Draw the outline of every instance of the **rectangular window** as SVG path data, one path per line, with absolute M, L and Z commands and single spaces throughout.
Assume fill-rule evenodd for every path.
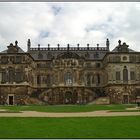
M 6 71 L 2 71 L 2 81 L 0 82 L 4 83 L 8 82 L 8 79 Z
M 22 82 L 22 72 L 19 71 L 15 73 L 15 81 L 18 83 Z
M 14 69 L 9 69 L 8 73 L 9 71 L 9 82 L 12 83 L 15 81 L 15 74 Z
M 120 62 L 121 59 L 120 56 L 115 56 L 115 62 Z
M 1 59 L 1 63 L 3 64 L 7 64 L 8 62 L 8 57 L 6 56 L 2 56 Z
M 46 68 L 51 68 L 51 63 L 49 62 L 46 63 Z
M 120 71 L 116 71 L 116 80 L 121 80 L 120 77 Z
M 10 62 L 14 63 L 15 59 L 15 57 L 14 56 L 10 56 Z
M 47 86 L 50 86 L 51 84 L 51 75 L 49 73 L 46 77 L 45 83 L 46 81 Z
M 25 61 L 25 56 L 22 56 L 23 61 Z
M 16 56 L 15 63 L 18 64 L 22 63 L 22 57 L 20 56 Z
M 89 68 L 91 67 L 91 63 L 86 63 L 86 67 Z
M 129 57 L 130 61 L 131 62 L 135 62 L 136 60 L 136 56 L 131 56 Z
M 114 60 L 115 60 L 113 56 L 110 56 L 109 58 L 109 62 L 114 62 Z
M 130 71 L 130 78 L 131 80 L 135 80 L 135 72 L 134 71 Z

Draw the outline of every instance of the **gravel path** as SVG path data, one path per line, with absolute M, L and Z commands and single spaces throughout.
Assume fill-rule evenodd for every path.
M 84 112 L 68 113 L 51 113 L 45 112 L 29 111 L 23 111 L 20 113 L 0 113 L 0 117 L 94 117 L 109 116 L 133 116 L 140 115 L 140 112 L 112 112 L 105 110 L 107 111 L 100 111 L 88 112 Z

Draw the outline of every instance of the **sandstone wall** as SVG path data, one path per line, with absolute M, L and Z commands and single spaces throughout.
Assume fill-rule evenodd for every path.
M 119 86 L 112 86 L 105 88 L 105 90 L 110 99 L 110 103 L 113 103 L 111 104 L 115 103 L 120 104 L 125 103 L 124 100 L 125 97 L 123 96 L 128 96 L 128 103 L 135 103 L 136 95 L 136 88 L 135 86 L 131 86 L 127 85 L 125 86 L 119 85 L 121 86 L 117 85 Z

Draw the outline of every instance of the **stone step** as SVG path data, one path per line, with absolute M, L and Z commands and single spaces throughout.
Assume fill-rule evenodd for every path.
M 110 104 L 110 100 L 109 97 L 102 97 L 98 98 L 95 100 L 89 103 L 90 104 Z

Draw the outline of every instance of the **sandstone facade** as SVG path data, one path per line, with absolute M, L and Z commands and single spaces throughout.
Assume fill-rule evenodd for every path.
M 12 43 L 7 47 L 7 50 L 0 52 L 0 104 L 20 105 L 29 104 L 85 104 L 96 100 L 101 97 L 105 97 L 109 98 L 110 103 L 124 104 L 129 103 L 135 103 L 137 98 L 140 96 L 140 53 L 130 49 L 128 45 L 124 43 L 119 42 L 118 46 L 111 51 L 109 49 L 109 40 L 107 39 L 105 47 L 100 47 L 98 43 L 96 48 L 88 45 L 85 47 L 81 47 L 78 43 L 76 47 L 70 47 L 69 43 L 66 47 L 60 47 L 59 43 L 56 47 L 52 47 L 48 43 L 48 47 L 44 48 L 39 45 L 35 48 L 32 47 L 29 39 L 27 45 L 28 50 L 25 52 L 18 46 L 18 42 L 16 41 L 14 46 Z

